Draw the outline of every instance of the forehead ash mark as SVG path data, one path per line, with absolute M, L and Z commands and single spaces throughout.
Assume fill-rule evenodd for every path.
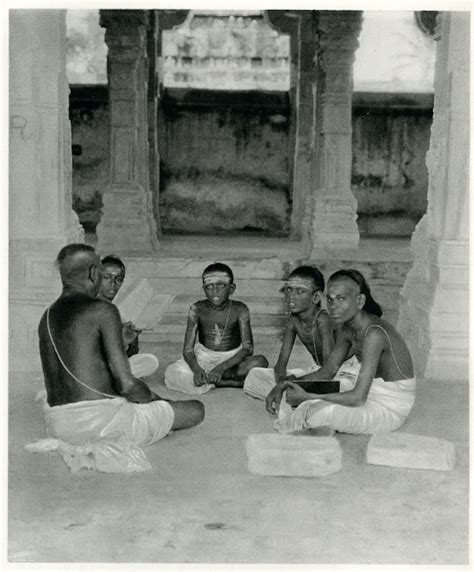
M 114 264 L 110 263 L 106 263 L 102 265 L 102 269 L 104 273 L 107 273 L 115 275 L 119 275 L 124 274 L 124 269 Z
M 286 287 L 298 288 L 302 288 L 310 290 L 314 290 L 314 285 L 312 281 L 313 280 L 303 278 L 301 277 L 296 276 L 288 279 L 285 284 Z
M 229 275 L 226 272 L 220 271 L 213 272 L 207 273 L 203 275 L 203 285 L 214 284 L 220 282 L 222 282 L 230 284 L 231 280 Z

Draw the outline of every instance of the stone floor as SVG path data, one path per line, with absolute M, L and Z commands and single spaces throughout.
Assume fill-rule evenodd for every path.
M 218 389 L 202 397 L 206 410 L 206 420 L 195 429 L 175 433 L 145 451 L 154 467 L 148 473 L 117 475 L 89 472 L 73 475 L 56 453 L 32 454 L 23 451 L 24 443 L 45 436 L 40 410 L 33 397 L 43 387 L 37 373 L 15 374 L 10 375 L 9 432 L 9 560 L 15 562 L 295 563 L 410 564 L 466 564 L 468 560 L 468 383 L 449 385 L 421 380 L 414 409 L 403 431 L 450 439 L 456 446 L 456 468 L 451 472 L 399 469 L 367 465 L 364 460 L 368 436 L 337 435 L 343 451 L 343 470 L 324 478 L 305 479 L 254 476 L 247 472 L 244 444 L 248 433 L 271 432 L 272 420 L 261 403 L 245 398 L 239 390 Z M 164 367 L 181 353 L 179 343 L 163 343 L 142 349 L 155 352 L 161 359 L 159 371 L 150 384 L 165 396 L 179 397 L 161 388 Z M 258 352 L 267 350 L 271 360 L 275 359 L 276 348 L 255 348 Z

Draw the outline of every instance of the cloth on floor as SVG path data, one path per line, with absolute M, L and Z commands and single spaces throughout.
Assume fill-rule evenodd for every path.
M 133 376 L 139 378 L 146 377 L 151 375 L 158 369 L 159 365 L 159 361 L 157 357 L 153 354 L 143 353 L 139 353 L 134 355 L 129 358 L 129 362 L 131 370 Z
M 128 473 L 145 471 L 152 468 L 142 448 L 164 438 L 171 430 L 174 420 L 174 411 L 167 401 L 155 401 L 144 404 L 131 403 L 124 398 L 90 400 L 50 407 L 46 400 L 46 392 L 42 392 L 43 408 L 48 438 L 26 445 L 25 449 L 32 452 L 58 451 L 73 473 L 83 468 L 94 469 L 104 472 Z
M 365 434 L 395 431 L 401 427 L 413 406 L 415 399 L 416 379 L 412 378 L 386 382 L 381 378 L 374 378 L 365 405 L 358 407 L 350 407 L 332 403 L 319 399 L 305 401 L 293 410 L 286 400 L 285 394 L 275 425 L 275 429 L 282 433 L 291 433 L 305 429 L 323 426 L 331 427 L 336 431 L 344 433 Z M 354 387 L 357 377 L 354 373 L 356 369 L 360 369 L 360 363 L 354 357 L 350 364 L 346 364 L 346 370 L 340 372 L 341 392 L 348 391 Z
M 166 368 L 164 380 L 166 385 L 169 389 L 189 394 L 203 394 L 214 388 L 214 384 L 207 383 L 201 386 L 194 386 L 194 375 L 191 369 L 183 357 L 171 364 Z M 215 367 L 237 354 L 242 349 L 242 345 L 230 351 L 215 351 L 207 348 L 198 342 L 194 347 L 194 352 L 199 365 L 207 374 Z

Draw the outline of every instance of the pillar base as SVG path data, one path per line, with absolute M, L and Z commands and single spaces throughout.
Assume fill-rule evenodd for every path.
M 102 256 L 112 253 L 122 256 L 143 256 L 155 254 L 158 250 L 159 245 L 157 237 L 156 223 L 153 216 L 152 201 L 150 192 L 132 190 L 128 191 L 122 191 L 108 190 L 103 197 L 103 216 L 97 227 L 97 236 L 98 240 L 97 249 Z
M 39 321 L 46 307 L 50 304 L 61 294 L 61 282 L 54 262 L 59 250 L 67 244 L 76 242 L 84 243 L 84 230 L 78 223 L 63 235 L 45 237 L 13 239 L 10 242 L 9 307 L 9 371 L 37 371 L 41 370 L 37 332 Z
M 307 253 L 310 258 L 317 258 L 323 252 L 328 253 L 349 250 L 357 250 L 359 243 L 359 233 L 357 224 L 356 203 L 355 199 L 325 198 L 318 195 L 318 191 L 316 191 L 312 207 L 313 213 L 304 224 L 308 229 L 306 235 Z

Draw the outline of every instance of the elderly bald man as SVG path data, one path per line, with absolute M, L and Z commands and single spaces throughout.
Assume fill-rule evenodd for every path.
M 47 396 L 44 405 L 46 427 L 51 439 L 36 450 L 58 449 L 72 470 L 84 467 L 113 472 L 126 472 L 147 469 L 151 467 L 139 445 L 150 444 L 164 437 L 172 430 L 191 428 L 204 419 L 204 407 L 200 401 L 166 401 L 154 392 L 141 380 L 132 375 L 122 339 L 122 326 L 119 313 L 115 306 L 97 297 L 101 284 L 102 274 L 100 259 L 92 247 L 82 244 L 70 244 L 61 249 L 56 260 L 63 286 L 61 296 L 44 312 L 39 325 L 39 345 Z

